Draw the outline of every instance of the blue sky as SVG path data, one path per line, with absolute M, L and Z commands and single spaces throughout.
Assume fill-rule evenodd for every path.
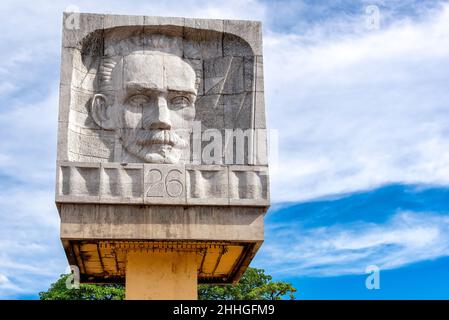
M 274 277 L 292 281 L 299 289 L 300 293 L 298 297 L 305 299 L 392 299 L 396 298 L 433 299 L 448 298 L 449 273 L 447 269 L 449 248 L 449 188 L 398 184 L 390 184 L 375 189 L 299 203 L 280 206 L 271 210 L 266 219 L 266 232 L 267 240 L 263 249 L 254 261 L 254 265 L 263 265 Z M 380 267 L 381 290 L 367 290 L 365 286 L 365 268 L 371 264 Z
M 20 1 L 4 0 L 0 15 L 0 182 L 0 298 L 34 298 L 66 269 L 67 264 L 59 239 L 59 219 L 54 203 L 55 158 L 62 11 L 71 5 L 84 12 L 262 20 L 264 28 L 264 58 L 267 117 L 269 127 L 278 133 L 278 143 L 271 144 L 271 193 L 273 205 L 266 218 L 266 241 L 251 266 L 264 268 L 277 279 L 291 281 L 299 290 L 298 298 L 309 299 L 449 298 L 449 123 L 449 3 L 445 1 L 305 1 L 126 1 Z M 380 290 L 365 289 L 365 268 L 373 264 L 380 268 Z M 379 27 L 372 29 L 367 23 L 366 8 L 375 4 L 379 10 Z

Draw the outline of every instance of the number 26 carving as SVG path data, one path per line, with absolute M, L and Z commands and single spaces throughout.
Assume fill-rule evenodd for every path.
M 151 169 L 148 173 L 149 182 L 146 193 L 146 197 L 163 197 L 167 195 L 170 197 L 178 197 L 182 196 L 184 189 L 182 178 L 183 172 L 177 169 L 173 169 L 169 170 L 165 176 L 160 169 Z

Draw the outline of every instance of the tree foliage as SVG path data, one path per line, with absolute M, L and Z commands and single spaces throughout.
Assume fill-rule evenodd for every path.
M 266 275 L 264 269 L 248 268 L 247 270 L 240 280 L 236 285 L 199 285 L 198 296 L 200 300 L 280 300 L 283 298 L 287 297 L 292 300 L 295 298 L 294 294 L 297 290 L 289 283 L 280 281 L 274 282 L 272 280 L 272 276 Z
M 117 284 L 98 285 L 96 284 L 80 284 L 78 288 L 67 288 L 66 283 L 70 274 L 63 274 L 56 282 L 52 284 L 46 292 L 40 292 L 39 296 L 41 300 L 122 300 L 125 298 L 125 294 L 123 285 Z
M 263 269 L 248 268 L 237 285 L 200 285 L 198 289 L 198 296 L 199 300 L 279 300 L 285 298 L 294 299 L 294 294 L 296 290 L 291 284 L 281 281 L 273 282 L 271 275 L 266 275 Z M 49 287 L 48 291 L 38 293 L 41 300 L 123 300 L 125 296 L 124 286 L 119 284 L 109 284 L 105 285 L 95 284 L 80 284 L 79 289 L 68 289 L 66 284 L 69 274 L 59 276 L 61 277 Z

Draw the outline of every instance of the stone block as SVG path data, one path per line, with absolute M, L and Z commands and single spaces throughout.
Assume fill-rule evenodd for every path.
M 92 101 L 93 94 L 89 91 L 81 90 L 73 88 L 71 91 L 72 100 L 71 98 L 69 102 L 64 101 L 64 105 L 69 105 L 71 110 L 77 111 L 77 112 L 85 114 L 90 117 L 90 105 Z M 69 98 L 70 98 L 70 88 L 68 88 L 66 92 L 68 93 L 64 95 L 64 99 Z
M 59 91 L 59 104 L 58 121 L 60 122 L 64 122 L 68 123 L 69 119 L 69 108 L 71 101 L 71 89 L 70 85 L 64 84 L 60 84 Z
M 144 24 L 144 16 L 134 15 L 112 15 L 108 14 L 104 16 L 104 29 L 120 27 L 127 26 L 143 26 Z
M 97 91 L 98 90 L 97 85 L 96 77 L 96 73 L 95 71 L 91 71 L 87 72 L 78 70 L 73 68 L 72 73 L 71 86 L 76 90 L 87 91 L 93 93 Z
M 224 150 L 225 164 L 230 165 L 239 165 L 250 164 L 251 162 L 250 158 L 254 151 L 254 129 L 229 128 L 224 130 Z
M 211 128 L 220 130 L 220 129 L 224 128 L 224 108 L 223 104 L 221 100 L 221 96 L 217 94 L 211 94 L 213 95 L 198 96 L 196 103 L 196 113 L 195 120 L 200 121 L 203 129 Z
M 177 37 L 183 37 L 183 32 L 185 24 L 185 18 L 179 17 L 164 17 L 148 16 L 144 16 L 144 29 L 145 33 L 162 34 Z
M 268 164 L 268 145 L 267 143 L 269 135 L 269 131 L 266 129 L 255 129 L 254 155 L 254 156 L 251 163 L 250 161 L 250 164 L 267 166 Z
M 196 84 L 198 89 L 197 96 L 201 96 L 204 95 L 204 82 L 203 65 L 203 61 L 198 59 L 185 59 L 185 60 L 194 70 L 197 76 Z
M 208 204 L 213 203 L 217 205 L 221 204 L 224 205 L 229 205 L 228 194 L 228 172 L 226 166 L 214 165 L 203 165 L 201 166 L 191 165 L 186 166 L 187 188 L 187 204 L 191 205 L 198 204 Z
M 100 163 L 81 163 L 71 162 L 69 163 L 63 163 L 59 166 L 57 179 L 59 184 L 57 197 L 57 201 L 62 199 L 62 202 L 73 202 L 86 203 L 93 202 L 97 203 L 100 202 L 99 192 L 100 186 Z
M 264 83 L 263 60 L 263 56 L 256 56 L 256 70 L 255 91 L 260 92 L 264 92 Z
M 246 92 L 238 94 L 230 95 L 225 95 L 222 99 L 224 107 L 224 124 L 225 128 L 233 128 L 248 129 L 252 128 L 252 123 L 253 103 L 254 105 L 253 97 L 253 93 Z
M 223 34 L 223 24 L 222 20 L 208 20 L 186 19 L 186 26 L 184 29 L 184 58 L 201 59 L 207 59 L 219 57 L 223 56 L 223 46 L 222 42 Z M 203 28 L 200 26 L 207 26 L 209 24 L 211 28 Z
M 169 26 L 184 27 L 185 25 L 185 18 L 181 17 L 171 17 L 151 16 L 145 16 L 144 19 L 144 25 L 147 26 Z
M 265 129 L 266 127 L 265 105 L 264 93 L 265 92 L 255 92 L 255 96 L 254 119 L 254 128 L 257 129 Z
M 82 49 L 84 40 L 95 31 L 102 31 L 103 27 L 104 15 L 100 14 L 92 14 L 73 12 L 64 12 L 63 17 L 63 22 L 62 43 L 62 47 Z
M 244 91 L 243 62 L 243 57 L 235 57 L 229 56 L 227 57 L 223 57 L 205 60 L 204 63 L 204 88 L 205 94 L 236 94 Z
M 114 204 L 81 204 L 63 203 L 61 207 L 61 239 L 98 239 L 143 240 L 191 240 L 244 241 L 263 241 L 264 230 L 263 225 L 263 219 L 266 208 L 260 207 L 244 207 L 237 211 L 234 207 L 215 206 L 211 205 L 203 206 L 190 206 L 186 207 L 181 205 L 163 206 L 149 206 Z
M 104 31 L 104 56 L 123 56 L 131 53 L 138 50 L 143 51 L 144 49 L 144 35 L 143 26 L 133 26 L 135 27 L 112 28 Z
M 68 132 L 69 146 L 69 152 L 72 152 L 72 156 L 68 158 L 70 161 L 87 162 L 101 162 L 112 161 L 113 157 L 113 152 L 115 141 L 115 135 L 113 132 L 77 126 L 70 123 Z
M 268 182 L 268 171 L 266 166 L 229 166 L 229 183 L 230 205 L 269 205 Z
M 260 91 L 264 92 L 263 77 L 263 56 L 245 56 L 244 59 L 244 81 L 245 91 L 249 92 Z
M 186 36 L 190 35 L 190 34 L 194 33 L 194 31 L 189 29 L 195 29 L 208 32 L 213 31 L 220 33 L 222 33 L 224 29 L 224 27 L 223 20 L 219 19 L 203 19 L 189 18 L 185 18 L 184 21 L 185 25 L 184 25 L 187 30 L 186 32 Z
M 160 164 L 144 164 L 144 204 L 167 204 L 171 205 L 180 204 L 186 204 L 186 191 L 185 170 L 184 166 Z
M 57 159 L 61 161 L 68 161 L 68 128 L 69 124 L 68 121 L 58 121 L 57 148 Z M 60 116 L 65 117 L 65 114 L 60 112 Z
M 262 37 L 261 22 L 255 21 L 233 20 L 224 20 L 224 37 L 223 42 L 224 55 L 242 56 L 263 55 L 262 48 Z M 249 47 L 245 44 L 249 44 Z
M 80 52 L 80 50 L 71 48 L 67 48 L 63 47 L 61 49 L 61 63 L 60 80 L 60 84 L 63 85 L 70 86 L 72 81 L 72 73 L 74 68 L 74 52 L 76 51 Z
M 144 184 L 143 174 L 144 166 L 143 164 L 127 164 L 105 163 L 101 163 L 101 170 L 100 203 L 134 203 L 143 204 Z

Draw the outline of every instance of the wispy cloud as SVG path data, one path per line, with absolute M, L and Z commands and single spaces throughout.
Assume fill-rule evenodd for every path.
M 276 241 L 266 241 L 262 253 L 257 259 L 259 264 L 279 276 L 336 276 L 350 274 L 363 274 L 367 266 L 376 265 L 382 270 L 397 268 L 408 264 L 441 257 L 449 256 L 449 216 L 441 215 L 429 212 L 398 212 L 383 224 L 360 222 L 312 228 L 305 228 L 295 222 L 272 224 L 268 227 L 267 234 L 268 239 L 276 239 Z
M 48 190 L 39 190 L 35 187 L 25 185 L 13 187 L 12 184 L 8 186 L 2 181 L 0 189 L 1 222 L 0 227 L 0 274 L 8 281 L 0 285 L 0 299 L 13 297 L 19 294 L 25 294 L 36 293 L 44 289 L 65 270 L 66 261 L 59 238 L 59 230 L 58 215 L 54 206 L 54 194 Z
M 446 120 L 449 115 L 449 93 L 447 89 L 449 78 L 449 48 L 446 44 L 449 37 L 449 5 L 446 3 L 431 9 L 419 11 L 419 18 L 402 17 L 390 18 L 389 24 L 381 25 L 379 30 L 368 30 L 365 24 L 363 6 L 357 14 L 344 19 L 339 15 L 314 26 L 313 32 L 300 34 L 272 32 L 267 32 L 265 39 L 265 58 L 266 92 L 269 124 L 271 128 L 279 130 L 279 165 L 273 177 L 273 199 L 280 201 L 306 200 L 325 195 L 371 188 L 393 182 L 449 184 L 449 127 Z

